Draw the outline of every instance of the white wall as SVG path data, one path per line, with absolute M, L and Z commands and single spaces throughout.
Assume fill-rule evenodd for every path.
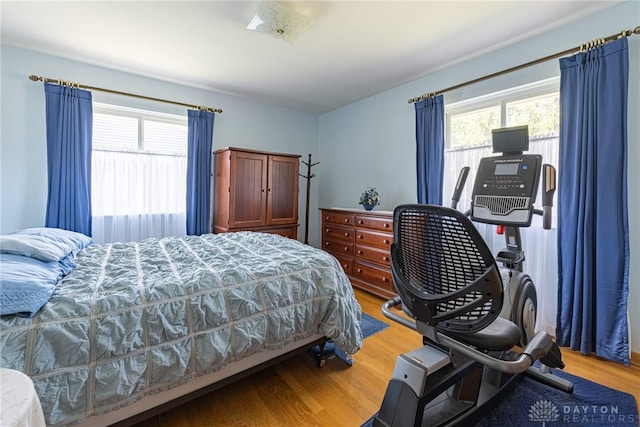
M 216 115 L 214 130 L 214 149 L 231 146 L 298 154 L 306 161 L 309 153 L 317 157 L 317 116 L 254 102 L 244 99 L 169 83 L 71 61 L 10 46 L 2 45 L 1 57 L 2 61 L 1 80 L 2 97 L 0 115 L 1 119 L 0 164 L 0 234 L 26 227 L 44 226 L 47 192 L 45 108 L 43 82 L 31 82 L 27 77 L 32 74 L 52 78 L 60 78 L 88 85 L 192 104 L 221 108 L 224 112 Z M 187 116 L 187 109 L 179 106 L 93 91 L 93 100 Z M 299 230 L 300 241 L 303 236 L 305 214 L 306 180 L 300 178 L 299 214 L 301 226 Z M 312 224 L 316 222 L 318 189 L 312 186 Z
M 356 207 L 360 194 L 366 186 L 376 186 L 382 197 L 381 209 L 391 210 L 398 204 L 416 202 L 415 141 L 414 107 L 406 101 L 425 92 L 434 92 L 572 48 L 593 39 L 618 33 L 623 29 L 634 29 L 640 22 L 640 2 L 633 1 L 624 3 L 566 26 L 474 60 L 459 64 L 372 97 L 320 116 L 318 133 L 321 164 L 318 169 L 320 191 L 319 207 Z M 640 160 L 640 36 L 635 35 L 629 38 L 630 75 L 629 80 L 628 126 L 630 247 L 631 255 L 629 278 L 630 293 L 628 303 L 630 314 L 631 342 L 633 352 L 640 352 L 640 290 L 640 193 L 635 189 L 640 180 L 640 168 L 635 167 Z M 518 85 L 559 75 L 558 59 L 546 63 L 445 94 L 445 104 Z

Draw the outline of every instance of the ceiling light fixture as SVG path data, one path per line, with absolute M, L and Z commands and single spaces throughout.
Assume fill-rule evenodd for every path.
M 265 1 L 260 3 L 254 17 L 246 28 L 246 29 L 264 33 L 279 39 L 285 40 L 291 43 L 297 39 L 300 35 L 310 27 L 314 20 L 307 16 L 292 10 L 278 3 L 269 1 Z

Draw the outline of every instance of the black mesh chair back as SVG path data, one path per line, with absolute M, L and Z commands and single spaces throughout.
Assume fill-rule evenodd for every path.
M 398 206 L 394 212 L 394 242 L 391 249 L 392 270 L 395 287 L 402 301 L 404 310 L 415 319 L 436 327 L 445 334 L 448 330 L 454 333 L 472 333 L 484 328 L 499 315 L 503 303 L 502 282 L 494 257 L 472 222 L 463 214 L 455 209 L 439 206 L 414 204 Z

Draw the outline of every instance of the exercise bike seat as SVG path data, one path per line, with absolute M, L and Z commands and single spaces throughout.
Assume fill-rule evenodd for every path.
M 394 213 L 394 242 L 391 249 L 392 272 L 395 286 L 402 301 L 404 311 L 418 321 L 457 341 L 475 347 L 481 351 L 501 351 L 510 349 L 519 343 L 522 334 L 516 324 L 499 316 L 503 302 L 503 284 L 496 261 L 483 239 L 469 218 L 457 210 L 441 206 L 416 204 L 398 206 Z
M 484 328 L 474 333 L 459 333 L 451 331 L 447 331 L 443 333 L 461 342 L 483 350 L 496 351 L 504 351 L 509 350 L 520 343 L 521 335 L 520 330 L 515 323 L 501 317 L 497 317 L 488 325 Z

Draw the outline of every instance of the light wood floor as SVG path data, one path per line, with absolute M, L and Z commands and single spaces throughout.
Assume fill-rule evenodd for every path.
M 136 427 L 223 426 L 341 426 L 358 427 L 378 410 L 397 356 L 401 353 L 415 349 L 421 345 L 420 335 L 383 317 L 380 308 L 383 300 L 364 292 L 356 290 L 356 296 L 364 312 L 390 323 L 390 327 L 366 339 L 362 350 L 354 356 L 355 362 L 350 368 L 339 358 L 330 359 L 323 368 L 317 368 L 312 357 L 305 353 L 163 414 L 140 424 Z M 563 356 L 566 366 L 565 371 L 635 396 L 636 402 L 640 401 L 640 365 L 636 359 L 630 368 L 592 357 L 588 357 L 563 349 Z

